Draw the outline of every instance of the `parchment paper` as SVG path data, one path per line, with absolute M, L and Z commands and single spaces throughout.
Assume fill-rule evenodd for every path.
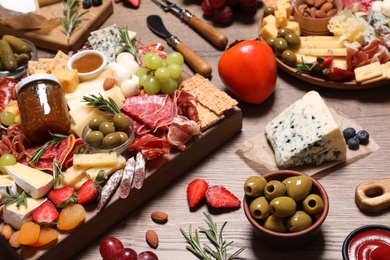
M 247 159 L 263 165 L 271 171 L 286 169 L 277 165 L 273 150 L 266 137 L 263 130 L 259 134 L 249 139 L 243 143 L 237 145 L 239 149 Z M 288 168 L 292 170 L 302 171 L 309 175 L 313 175 L 318 172 L 322 171 L 335 165 L 344 162 L 351 162 L 362 158 L 380 149 L 379 145 L 370 137 L 368 145 L 360 145 L 359 150 L 351 150 L 347 148 L 347 156 L 346 161 L 337 161 L 327 162 L 320 165 L 307 165 L 295 167 Z M 334 118 L 342 130 L 348 127 L 353 127 L 356 131 L 362 130 L 362 127 L 353 120 L 339 111 L 334 110 L 333 108 L 329 107 L 330 110 Z

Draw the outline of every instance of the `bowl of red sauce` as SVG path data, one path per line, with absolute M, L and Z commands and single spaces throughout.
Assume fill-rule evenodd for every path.
M 390 227 L 382 225 L 367 225 L 358 228 L 351 232 L 346 238 L 343 244 L 342 249 L 343 260 L 373 260 L 390 259 Z
M 94 78 L 100 74 L 106 67 L 107 63 L 107 59 L 104 53 L 96 50 L 82 50 L 84 51 L 78 52 L 71 56 L 67 64 L 68 69 L 72 70 L 73 69 L 77 69 L 80 81 L 86 81 Z

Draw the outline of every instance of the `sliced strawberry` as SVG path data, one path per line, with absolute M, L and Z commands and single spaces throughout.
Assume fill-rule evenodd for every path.
M 98 175 L 95 180 L 90 179 L 90 180 L 85 181 L 80 188 L 77 193 L 77 203 L 80 204 L 85 204 L 93 202 L 98 198 L 101 190 L 101 184 L 106 178 L 104 171 L 100 171 Z
M 348 81 L 354 79 L 354 72 L 345 70 L 340 68 L 334 67 L 326 74 L 327 78 L 334 81 Z
M 127 2 L 135 7 L 138 7 L 140 4 L 140 0 L 126 0 Z
M 48 226 L 55 225 L 56 221 L 58 220 L 59 214 L 59 213 L 56 207 L 50 200 L 47 200 L 43 203 L 36 209 L 33 211 L 32 216 L 33 221 L 39 224 L 44 226 Z
M 65 187 L 58 189 L 54 189 L 49 192 L 48 195 L 49 198 L 57 207 L 62 208 L 72 203 L 76 203 L 75 191 L 73 187 L 71 186 L 65 186 Z
M 206 198 L 206 202 L 211 206 L 215 208 L 234 208 L 239 207 L 241 203 L 239 199 L 233 194 L 223 186 L 212 186 L 207 189 L 205 196 Z
M 187 198 L 189 207 L 192 208 L 196 207 L 205 196 L 208 187 L 208 183 L 203 179 L 196 179 L 189 183 L 189 184 L 187 188 Z

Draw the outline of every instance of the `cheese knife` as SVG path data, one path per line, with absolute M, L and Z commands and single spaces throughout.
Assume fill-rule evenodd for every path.
M 170 45 L 183 55 L 186 62 L 191 66 L 194 71 L 198 73 L 204 77 L 210 77 L 212 70 L 211 66 L 207 62 L 191 49 L 177 38 L 177 37 L 171 34 L 166 28 L 160 16 L 156 15 L 151 15 L 147 17 L 147 25 L 153 32 L 162 37 L 165 38 L 169 45 Z

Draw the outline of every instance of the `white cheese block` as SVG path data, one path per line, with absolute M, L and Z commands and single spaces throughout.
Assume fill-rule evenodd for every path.
M 326 161 L 339 160 L 345 160 L 347 147 L 342 132 L 333 117 L 328 107 L 318 93 L 314 91 L 310 91 L 301 99 L 297 101 L 290 106 L 279 115 L 266 125 L 265 131 L 267 139 L 269 140 L 274 150 L 276 161 L 279 166 L 286 167 L 308 164 L 320 164 Z
M 7 186 L 13 194 L 17 192 L 17 188 L 16 184 L 11 177 L 7 174 L 1 174 L 0 177 L 0 194 L 4 197 L 8 197 L 9 195 L 7 192 Z
M 26 13 L 33 12 L 37 12 L 39 9 L 39 5 L 37 1 L 35 0 L 0 0 L 0 16 L 7 17 L 19 15 Z
M 33 198 L 37 199 L 43 197 L 49 191 L 53 188 L 54 182 L 53 176 L 42 171 L 19 163 L 14 164 L 16 165 L 6 166 L 4 167 L 9 175 L 11 176 L 18 186 L 20 186 L 28 194 Z
M 10 224 L 13 228 L 18 229 L 20 229 L 23 223 L 27 222 L 32 220 L 32 212 L 44 202 L 48 199 L 44 198 L 36 199 L 29 197 L 28 196 L 26 200 L 27 202 L 27 207 L 23 205 L 20 205 L 18 209 L 15 203 L 7 205 L 4 209 L 3 216 L 5 224 L 6 223 Z

